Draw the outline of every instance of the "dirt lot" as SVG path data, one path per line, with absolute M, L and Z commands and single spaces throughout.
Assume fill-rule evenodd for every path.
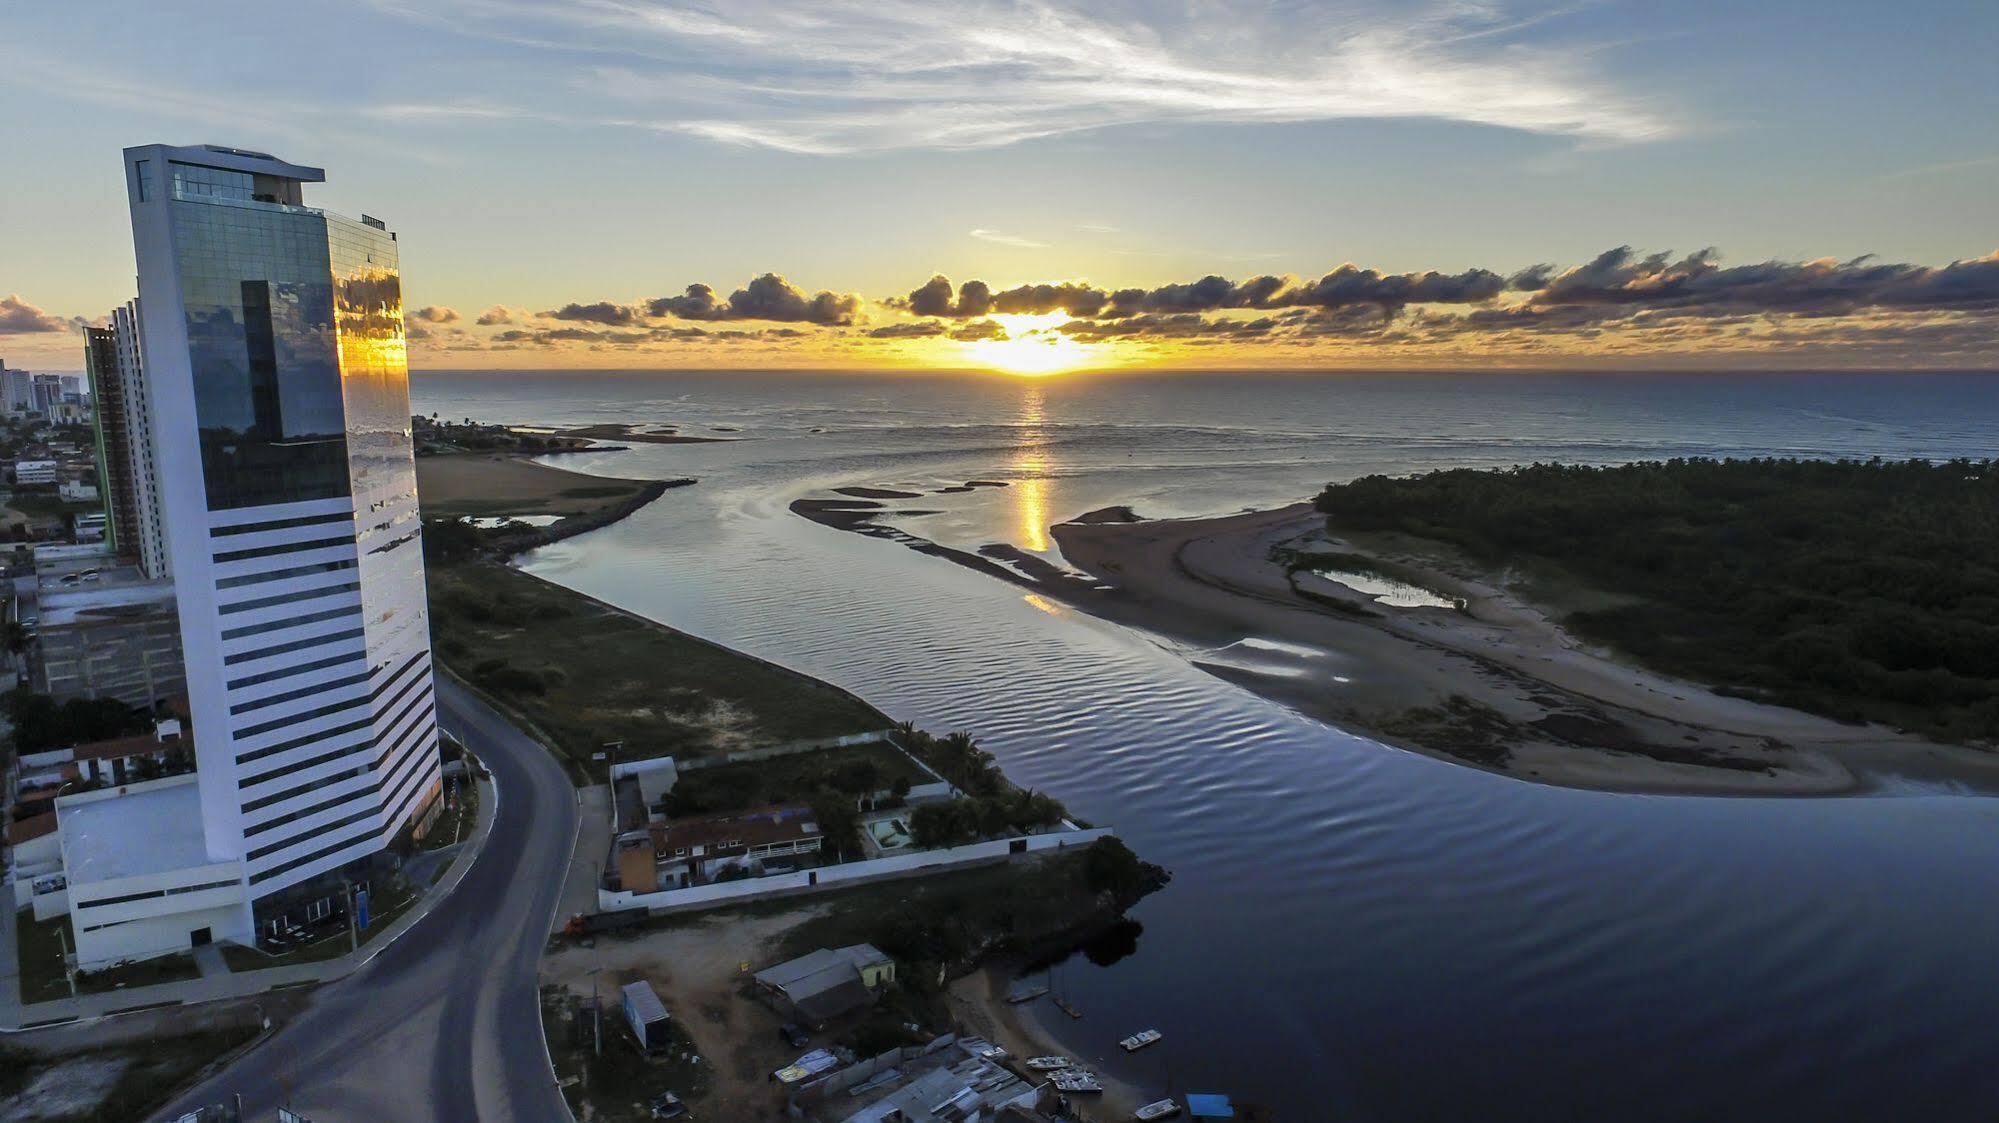
M 750 971 L 766 966 L 774 956 L 770 946 L 778 936 L 829 907 L 822 901 L 759 917 L 733 913 L 628 935 L 612 934 L 598 937 L 594 947 L 568 946 L 543 959 L 542 979 L 586 998 L 591 992 L 590 969 L 600 967 L 599 996 L 612 994 L 626 982 L 649 980 L 674 1018 L 679 1019 L 713 1069 L 710 1093 L 689 1105 L 696 1117 L 705 1120 L 784 1120 L 783 1101 L 767 1078 L 771 1072 L 795 1059 L 801 1051 L 783 1044 L 776 1031 L 783 1021 L 768 1008 L 737 993 Z M 615 1002 L 609 1002 L 606 1016 L 616 1013 Z

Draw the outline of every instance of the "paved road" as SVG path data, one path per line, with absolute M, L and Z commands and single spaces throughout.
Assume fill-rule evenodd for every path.
M 289 1106 L 317 1123 L 370 1123 L 411 1120 L 553 1123 L 571 1118 L 549 1069 L 539 1017 L 537 967 L 571 857 L 578 822 L 574 788 L 547 752 L 455 683 L 439 677 L 440 722 L 490 767 L 498 786 L 497 817 L 483 849 L 452 894 L 357 973 L 321 988 L 308 1009 L 261 1046 L 160 1113 L 162 1119 L 242 1093 L 246 1123 L 274 1120 L 277 1106 Z

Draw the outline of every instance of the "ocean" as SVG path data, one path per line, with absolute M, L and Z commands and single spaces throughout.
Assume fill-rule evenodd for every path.
M 418 411 L 540 426 L 635 421 L 729 441 L 560 456 L 550 462 L 606 476 L 699 478 L 612 527 L 534 552 L 524 568 L 655 619 L 841 684 L 898 718 L 978 736 L 1017 782 L 1049 792 L 1174 872 L 1173 884 L 1138 906 L 1136 944 L 1063 964 L 1060 984 L 1086 1018 L 1049 1025 L 1071 1053 L 1151 1089 L 1225 1092 L 1294 1120 L 1556 1120 L 1989 1119 L 1999 1096 L 1992 1027 L 1999 1022 L 1999 802 L 1929 782 L 1891 780 L 1870 797 L 1794 800 L 1617 795 L 1547 788 L 1409 754 L 1310 720 L 1197 669 L 1180 641 L 1109 623 L 934 557 L 811 523 L 787 511 L 791 499 L 854 484 L 926 493 L 904 529 L 959 548 L 1002 542 L 1060 560 L 1046 526 L 1094 508 L 1123 503 L 1150 517 L 1217 514 L 1305 499 L 1325 483 L 1364 475 L 1551 461 L 1603 463 L 1693 455 L 1984 458 L 1999 453 L 1999 376 L 1980 374 L 1107 374 L 1042 379 L 933 374 L 424 372 L 412 382 Z M 1163 1030 L 1164 1043 L 1127 1059 L 1114 1042 L 1145 1026 Z M 976 478 L 1011 486 L 933 494 Z

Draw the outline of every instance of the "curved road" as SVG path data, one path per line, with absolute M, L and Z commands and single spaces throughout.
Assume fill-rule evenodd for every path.
M 412 1120 L 548 1123 L 572 1118 L 551 1074 L 540 1021 L 537 967 L 571 860 L 578 819 L 575 790 L 550 753 L 456 683 L 440 675 L 437 681 L 440 725 L 458 737 L 492 772 L 498 786 L 496 817 L 482 851 L 447 897 L 360 970 L 317 991 L 309 1007 L 263 1044 L 174 1102 L 156 1118 L 167 1118 L 242 1094 L 246 1123 L 274 1120 L 277 1106 L 288 1106 L 317 1123 Z

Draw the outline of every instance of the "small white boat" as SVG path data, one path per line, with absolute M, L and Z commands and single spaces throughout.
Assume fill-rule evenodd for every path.
M 1160 1031 L 1153 1029 L 1147 1029 L 1121 1040 L 1118 1045 L 1126 1052 L 1135 1052 L 1161 1040 L 1163 1036 Z
M 1052 1078 L 1053 1086 L 1064 1093 L 1099 1093 L 1103 1091 L 1103 1086 L 1094 1074 L 1079 1068 L 1071 1068 L 1055 1074 Z
M 1052 1072 L 1070 1068 L 1072 1063 L 1065 1057 L 1049 1055 L 1029 1058 L 1025 1063 L 1029 1068 L 1039 1071 Z
M 1174 1100 L 1170 1098 L 1160 1100 L 1144 1105 L 1137 1110 L 1134 1117 L 1138 1120 L 1147 1121 L 1170 1119 L 1180 1114 L 1181 1106 Z

